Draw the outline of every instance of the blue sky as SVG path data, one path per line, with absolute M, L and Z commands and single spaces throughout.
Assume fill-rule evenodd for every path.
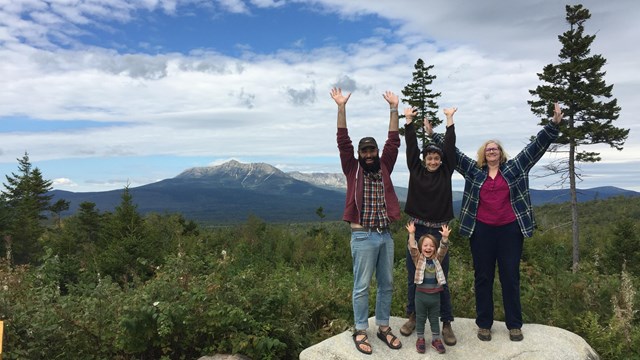
M 548 0 L 521 2 L 495 0 L 459 3 L 447 1 L 387 0 L 214 0 L 119 0 L 65 1 L 13 0 L 0 3 L 0 174 L 17 172 L 17 158 L 28 152 L 32 162 L 57 189 L 73 191 L 101 191 L 138 186 L 175 176 L 191 167 L 217 165 L 232 159 L 244 162 L 266 162 L 286 171 L 319 172 L 341 172 L 335 143 L 336 107 L 328 92 L 335 85 L 353 93 L 347 107 L 347 121 L 353 139 L 371 135 L 383 140 L 388 124 L 387 105 L 381 95 L 386 89 L 399 93 L 410 80 L 414 65 L 418 57 L 433 65 L 433 90 L 441 92 L 439 107 L 457 106 L 456 123 L 459 148 L 471 155 L 485 139 L 500 138 L 509 153 L 516 154 L 539 128 L 528 106 L 529 90 L 540 84 L 536 75 L 546 64 L 555 63 L 561 46 L 556 37 L 566 30 L 564 2 Z M 640 4 L 631 0 L 608 2 L 593 0 L 581 2 L 593 13 L 585 32 L 597 36 L 591 51 L 607 57 L 606 80 L 623 110 L 615 126 L 632 129 L 622 152 L 598 145 L 584 148 L 602 153 L 603 162 L 583 165 L 583 182 L 578 186 L 585 188 L 608 185 L 640 191 L 637 179 L 640 162 L 640 138 L 638 131 L 640 80 L 637 40 Z M 549 154 L 533 172 L 533 188 L 543 188 L 554 183 L 554 177 L 534 178 L 542 173 L 542 165 L 558 157 Z M 403 145 L 393 177 L 396 184 L 405 187 L 408 180 Z M 453 187 L 462 190 L 462 180 L 456 175 Z
M 206 49 L 232 56 L 241 56 L 244 50 L 249 49 L 262 54 L 274 53 L 282 49 L 308 50 L 333 44 L 337 45 L 351 43 L 370 36 L 373 28 L 389 26 L 388 21 L 373 14 L 365 14 L 355 17 L 342 19 L 320 7 L 298 3 L 288 3 L 283 6 L 262 8 L 247 2 L 245 12 L 234 13 L 212 1 L 210 6 L 198 6 L 194 4 L 186 4 L 169 13 L 161 11 L 139 11 L 131 21 L 103 30 L 97 29 L 92 25 L 86 27 L 91 33 L 81 38 L 84 44 L 89 45 L 110 48 L 115 44 L 119 52 L 140 52 L 151 54 L 176 52 L 186 54 L 195 49 Z

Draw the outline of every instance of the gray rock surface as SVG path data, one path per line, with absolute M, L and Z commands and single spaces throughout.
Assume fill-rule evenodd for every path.
M 454 360 L 471 359 L 480 360 L 484 359 L 499 360 L 513 359 L 524 360 L 542 359 L 547 360 L 596 360 L 600 358 L 586 341 L 576 334 L 559 328 L 536 324 L 525 324 L 522 329 L 525 340 L 518 342 L 509 341 L 509 334 L 504 322 L 495 321 L 492 330 L 492 340 L 488 342 L 480 341 L 477 337 L 477 327 L 474 319 L 457 318 L 451 324 L 458 340 L 456 346 L 446 346 L 446 354 L 439 354 L 430 347 L 430 341 L 427 342 L 427 350 L 425 354 L 417 353 L 415 347 L 416 338 L 415 331 L 410 337 L 405 337 L 400 334 L 399 329 L 406 319 L 395 317 L 391 317 L 390 324 L 394 332 L 401 340 L 404 346 L 399 350 L 390 350 L 376 335 L 375 320 L 372 316 L 369 320 L 368 338 L 373 350 L 373 355 L 362 354 L 356 350 L 350 331 L 347 331 L 332 337 L 304 350 L 300 355 L 300 360 L 312 360 L 381 359 L 387 360 L 414 359 L 443 359 Z
M 225 354 L 216 354 L 216 355 L 200 357 L 198 360 L 251 360 L 250 358 L 243 355 L 235 354 L 237 355 Z

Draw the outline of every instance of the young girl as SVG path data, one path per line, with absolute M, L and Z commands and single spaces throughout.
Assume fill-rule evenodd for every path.
M 416 270 L 414 275 L 416 287 L 415 299 L 416 317 L 416 327 L 417 337 L 416 348 L 419 353 L 425 353 L 425 342 L 424 333 L 427 317 L 429 321 L 432 335 L 431 345 L 440 355 L 446 351 L 440 335 L 439 317 L 440 313 L 440 293 L 446 283 L 445 277 L 440 263 L 448 251 L 448 237 L 451 229 L 445 224 L 440 232 L 442 238 L 439 246 L 436 238 L 430 234 L 423 235 L 416 245 L 414 224 L 412 220 L 406 227 L 409 233 L 408 246 Z

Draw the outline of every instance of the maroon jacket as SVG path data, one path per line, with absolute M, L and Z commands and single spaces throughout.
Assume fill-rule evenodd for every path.
M 337 141 L 340 154 L 342 169 L 347 179 L 347 190 L 345 204 L 345 209 L 343 215 L 343 220 L 351 223 L 360 224 L 360 216 L 362 208 L 363 196 L 363 170 L 358 160 L 354 155 L 354 148 L 351 140 L 348 134 L 347 128 L 338 128 L 337 135 Z M 385 204 L 390 221 L 395 221 L 401 218 L 401 214 L 400 205 L 390 177 L 397 159 L 400 142 L 399 131 L 389 131 L 380 160 L 383 181 Z

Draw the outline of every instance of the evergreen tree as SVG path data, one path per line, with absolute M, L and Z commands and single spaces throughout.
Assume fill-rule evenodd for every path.
M 0 248 L 4 256 L 8 263 L 11 263 L 12 255 L 12 245 L 11 236 L 9 232 L 10 222 L 12 218 L 12 213 L 11 209 L 8 204 L 6 197 L 0 193 L 0 236 L 2 237 L 2 241 L 0 243 Z
M 100 272 L 98 258 L 103 254 L 99 251 L 100 241 L 103 237 L 104 229 L 104 217 L 96 208 L 96 203 L 86 201 L 79 204 L 78 212 L 72 218 L 77 226 L 74 227 L 73 233 L 78 245 L 79 250 L 80 266 L 84 268 L 89 269 L 92 274 Z
M 98 280 L 96 275 L 99 271 L 97 264 L 97 259 L 101 253 L 97 248 L 101 229 L 100 215 L 95 209 L 95 203 L 88 202 L 84 202 L 79 205 L 78 211 L 72 216 L 65 218 L 64 222 L 64 226 L 59 226 L 55 231 L 51 231 L 47 233 L 45 244 L 51 251 L 51 255 L 58 256 L 61 268 L 61 288 L 65 288 L 67 284 L 76 282 L 81 273 L 93 280 Z
M 606 270 L 611 274 L 620 273 L 625 265 L 627 270 L 636 276 L 640 276 L 640 251 L 638 244 L 640 238 L 637 231 L 638 227 L 632 219 L 628 218 L 623 218 L 610 225 L 610 228 L 613 227 L 613 237 L 605 244 L 603 260 L 606 266 Z
M 135 237 L 139 237 L 143 231 L 143 219 L 137 209 L 137 205 L 133 201 L 133 196 L 130 191 L 128 186 L 126 186 L 121 196 L 121 202 L 115 209 L 112 220 L 109 224 L 110 226 L 107 230 L 111 238 L 122 238 L 130 236 Z
M 538 86 L 535 90 L 530 90 L 530 94 L 538 98 L 528 102 L 533 113 L 542 118 L 541 125 L 548 123 L 553 116 L 553 102 L 558 101 L 563 103 L 563 111 L 567 120 L 561 124 L 561 135 L 552 150 L 558 152 L 568 152 L 568 157 L 552 163 L 546 168 L 561 176 L 560 183 L 565 184 L 567 180 L 570 186 L 573 234 L 573 270 L 577 272 L 579 261 L 579 237 L 576 180 L 581 178 L 578 165 L 581 162 L 596 162 L 601 160 L 599 153 L 579 150 L 580 145 L 606 144 L 620 151 L 629 133 L 628 129 L 616 128 L 612 123 L 618 118 L 620 109 L 615 98 L 611 99 L 613 85 L 606 85 L 604 79 L 605 73 L 602 69 L 606 62 L 605 58 L 600 55 L 590 55 L 590 47 L 596 35 L 585 35 L 583 25 L 591 16 L 588 10 L 581 5 L 566 5 L 566 19 L 570 29 L 558 37 L 563 46 L 559 55 L 560 63 L 556 65 L 550 64 L 544 67 L 543 72 L 538 74 L 539 79 L 547 84 Z
M 79 204 L 79 208 L 77 213 L 75 216 L 79 222 L 79 229 L 80 239 L 83 243 L 94 244 L 98 243 L 98 237 L 101 230 L 101 216 L 96 207 L 96 203 L 86 201 Z
M 184 216 L 180 214 L 178 219 L 180 224 L 181 224 L 183 229 L 182 231 L 182 235 L 186 236 L 191 235 L 195 235 L 195 236 L 199 235 L 200 231 L 199 231 L 197 223 L 196 223 L 192 220 L 187 221 L 184 217 Z
M 42 250 L 38 240 L 46 229 L 42 222 L 48 218 L 44 215 L 50 208 L 50 202 L 52 195 L 47 194 L 52 188 L 51 181 L 43 179 L 42 174 L 37 167 L 33 168 L 27 153 L 25 152 L 24 156 L 18 160 L 18 174 L 14 173 L 6 177 L 7 183 L 3 183 L 5 190 L 1 190 L 6 208 L 3 212 L 7 215 L 4 231 L 5 244 L 11 244 L 9 249 L 4 250 L 12 252 L 13 260 L 16 264 L 30 263 L 40 255 Z
M 106 224 L 104 234 L 100 241 L 100 270 L 103 275 L 108 275 L 123 285 L 135 278 L 146 280 L 152 271 L 148 260 L 159 250 L 154 248 L 153 243 L 147 238 L 144 224 L 144 220 L 137 210 L 137 206 L 133 201 L 133 197 L 127 185 L 122 193 L 121 202 L 112 214 L 105 214 L 104 219 Z
M 63 199 L 58 199 L 55 203 L 51 205 L 49 209 L 54 216 L 56 226 L 59 228 L 61 227 L 61 216 L 62 212 L 69 210 L 70 206 L 70 202 Z
M 423 128 L 425 117 L 429 120 L 434 128 L 443 122 L 437 116 L 438 107 L 436 100 L 442 93 L 434 93 L 430 87 L 433 82 L 437 77 L 428 73 L 433 69 L 434 65 L 426 66 L 422 59 L 418 59 L 414 67 L 413 78 L 413 82 L 406 85 L 402 91 L 404 98 L 401 98 L 402 102 L 417 109 L 417 115 L 413 118 L 413 123 L 416 130 L 416 134 L 424 146 L 429 142 Z M 404 129 L 401 129 L 403 135 Z

